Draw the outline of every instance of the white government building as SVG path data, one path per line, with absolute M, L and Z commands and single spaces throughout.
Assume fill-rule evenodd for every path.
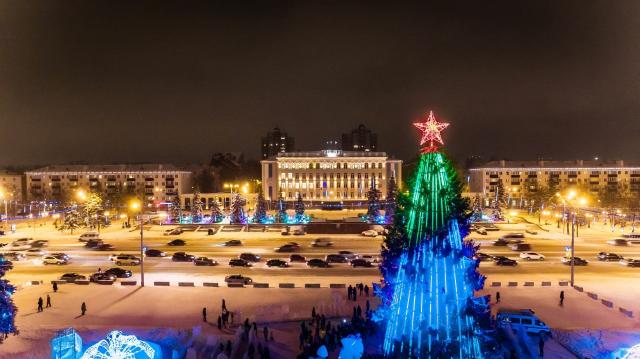
M 306 202 L 318 201 L 323 202 L 361 202 L 365 200 L 372 181 L 381 192 L 383 200 L 386 196 L 389 180 L 393 177 L 398 185 L 402 182 L 402 160 L 390 159 L 385 152 L 323 150 L 307 152 L 288 152 L 280 153 L 274 157 L 261 161 L 262 169 L 262 187 L 265 199 L 275 201 L 281 196 L 288 201 L 294 201 L 299 193 Z

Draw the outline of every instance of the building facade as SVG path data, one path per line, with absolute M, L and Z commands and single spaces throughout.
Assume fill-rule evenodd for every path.
M 24 177 L 22 174 L 6 171 L 0 171 L 0 201 L 6 201 L 10 202 L 19 203 L 23 202 L 24 196 Z
M 388 158 L 387 153 L 381 152 L 327 150 L 323 151 L 282 153 L 275 157 L 261 161 L 262 167 L 262 187 L 264 195 L 267 200 L 276 201 L 280 196 L 288 201 L 296 200 L 299 193 L 306 202 L 320 201 L 339 202 L 361 202 L 365 200 L 368 191 L 372 183 L 380 190 L 383 200 L 386 195 L 389 181 L 393 177 L 399 185 L 402 181 L 402 161 Z
M 559 191 L 568 188 L 579 188 L 594 195 L 609 191 L 627 190 L 632 194 L 640 194 L 640 162 L 611 161 L 613 162 L 580 160 L 574 161 L 506 161 L 502 160 L 489 162 L 484 165 L 469 169 L 468 183 L 471 192 L 480 195 L 485 198 L 491 198 L 495 196 L 498 183 L 501 182 L 506 191 L 511 194 L 512 202 L 528 191 L 534 192 L 543 187 L 553 188 Z
M 374 152 L 378 150 L 377 141 L 377 134 L 373 133 L 370 129 L 366 128 L 363 124 L 361 124 L 349 133 L 342 134 L 342 151 L 361 151 Z
M 266 159 L 275 156 L 279 153 L 284 152 L 290 152 L 294 150 L 294 138 L 288 135 L 288 134 L 277 127 L 272 130 L 268 132 L 265 136 L 261 138 L 261 147 L 262 159 Z
M 79 189 L 101 192 L 106 195 L 121 193 L 144 196 L 147 201 L 157 203 L 174 200 L 177 195 L 191 191 L 192 174 L 188 171 L 183 171 L 170 164 L 137 164 L 131 165 L 125 164 L 123 165 L 57 165 L 45 167 L 25 173 L 26 177 L 27 195 L 30 200 L 46 200 L 60 198 Z

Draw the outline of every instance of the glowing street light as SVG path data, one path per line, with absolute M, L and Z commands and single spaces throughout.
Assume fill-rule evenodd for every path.
M 139 219 L 140 231 L 140 258 L 141 280 L 141 287 L 144 287 L 144 252 L 143 254 L 144 248 L 144 225 L 143 208 L 142 203 L 138 200 L 132 200 L 129 205 L 130 210 L 135 213 L 140 211 L 139 215 L 140 221 Z

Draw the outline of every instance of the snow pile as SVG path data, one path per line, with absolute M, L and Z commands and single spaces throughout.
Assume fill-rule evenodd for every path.
M 586 329 L 569 331 L 555 330 L 554 337 L 565 347 L 577 356 L 582 358 L 603 359 L 613 359 L 622 358 L 629 359 L 639 357 L 640 359 L 640 355 L 636 353 L 634 357 L 633 351 L 629 350 L 640 343 L 640 332 L 608 330 L 602 330 Z

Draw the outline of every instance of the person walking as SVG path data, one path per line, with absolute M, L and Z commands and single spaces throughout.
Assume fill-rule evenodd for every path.
M 541 333 L 538 344 L 539 350 L 539 357 L 542 358 L 544 357 L 544 348 L 545 344 L 544 339 L 544 337 Z
M 82 316 L 84 316 L 87 310 L 87 307 L 85 302 L 82 302 L 81 307 Z
M 52 285 L 54 293 L 57 293 L 58 290 L 58 286 L 56 282 L 55 283 L 54 281 Z
M 226 303 L 225 299 L 222 299 L 222 309 L 223 311 L 227 309 L 226 307 Z
M 263 329 L 263 333 L 264 341 L 267 342 L 269 337 L 268 335 L 269 333 L 268 327 L 265 324 L 265 327 Z
M 51 299 L 49 294 L 47 294 L 46 299 L 46 308 L 52 307 L 51 303 Z
M 370 302 L 368 298 L 366 301 L 366 313 L 369 313 L 370 311 Z
M 316 316 L 316 311 L 315 306 L 312 307 L 312 311 L 311 315 L 313 319 L 314 318 L 315 320 Z
M 206 307 L 203 307 L 202 310 L 202 316 L 203 322 L 207 322 L 207 312 Z
M 254 337 L 258 338 L 258 330 L 256 322 L 253 322 L 252 325 L 254 336 Z
M 218 329 L 221 330 L 222 328 L 222 317 L 219 315 L 217 319 L 217 321 Z
M 39 297 L 37 304 L 38 304 L 37 310 L 38 312 L 42 312 L 43 310 L 43 301 L 42 297 Z
M 370 286 L 366 285 L 364 287 L 365 296 L 369 297 L 369 287 Z
M 496 303 L 500 303 L 501 298 L 500 297 L 500 293 L 499 290 L 496 294 Z
M 351 300 L 352 298 L 352 292 L 353 288 L 350 284 L 348 288 L 347 287 L 348 300 Z
M 565 298 L 563 289 L 560 293 L 560 306 L 563 306 L 564 298 Z

